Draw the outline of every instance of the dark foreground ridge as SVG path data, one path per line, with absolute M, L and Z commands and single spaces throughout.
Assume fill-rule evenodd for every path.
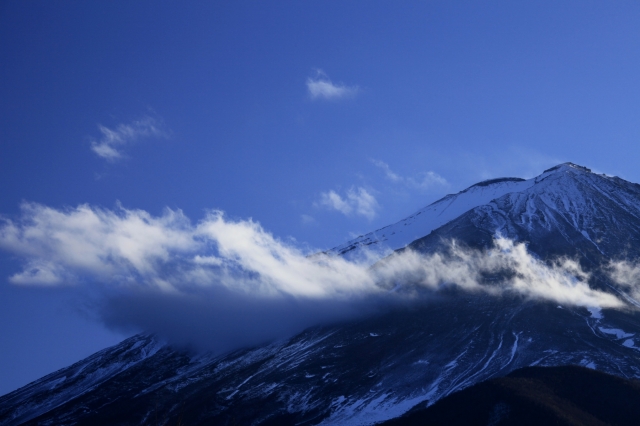
M 446 425 L 493 425 L 497 426 L 522 425 L 640 425 L 640 381 L 626 379 L 578 366 L 557 367 L 528 367 L 516 370 L 505 377 L 493 379 L 480 383 L 442 399 L 427 409 L 414 410 L 399 418 L 384 422 L 383 426 Z

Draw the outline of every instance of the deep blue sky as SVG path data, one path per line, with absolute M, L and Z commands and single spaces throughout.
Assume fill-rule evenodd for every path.
M 231 218 L 252 218 L 280 239 L 294 238 L 302 246 L 327 249 L 357 235 L 398 220 L 449 192 L 456 192 L 480 180 L 504 176 L 530 177 L 559 162 L 570 161 L 640 183 L 637 164 L 640 129 L 640 4 L 631 1 L 441 2 L 207 2 L 191 3 L 163 1 L 47 2 L 3 1 L 0 8 L 0 215 L 19 219 L 21 202 L 35 202 L 58 210 L 85 204 L 114 210 L 118 205 L 159 215 L 164 207 L 181 210 L 196 223 L 208 209 L 221 209 Z M 20 271 L 24 259 L 9 250 L 0 252 L 0 395 L 117 341 L 122 337 L 80 314 L 73 286 L 58 288 L 12 284 L 6 278 Z M 113 146 L 122 158 L 108 159 L 91 148 L 104 142 L 109 130 L 122 136 L 122 144 Z

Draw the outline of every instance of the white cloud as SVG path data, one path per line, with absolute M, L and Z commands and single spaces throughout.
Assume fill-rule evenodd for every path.
M 549 265 L 537 259 L 528 252 L 525 245 L 503 238 L 495 238 L 494 247 L 486 251 L 463 249 L 452 242 L 448 253 L 438 253 L 426 256 L 410 251 L 391 256 L 390 260 L 381 262 L 382 279 L 377 282 L 389 282 L 389 276 L 396 285 L 400 283 L 406 286 L 411 284 L 436 290 L 443 286 L 452 285 L 468 291 L 479 291 L 495 295 L 508 294 L 515 294 L 533 299 L 548 300 L 568 305 L 615 308 L 623 307 L 624 303 L 612 294 L 590 288 L 588 284 L 590 275 L 581 269 L 577 262 L 567 259 L 557 259 Z M 502 276 L 497 282 L 487 284 L 483 278 L 486 274 Z
M 428 189 L 434 186 L 448 186 L 448 183 L 446 179 L 432 171 L 423 172 L 413 177 L 404 177 L 392 171 L 387 163 L 379 160 L 371 159 L 372 163 L 378 167 L 384 172 L 387 179 L 395 183 L 403 184 L 409 187 L 423 190 Z
M 162 124 L 157 120 L 148 116 L 139 119 L 128 124 L 120 124 L 112 129 L 98 124 L 98 128 L 103 136 L 100 139 L 91 141 L 91 149 L 100 157 L 112 162 L 123 158 L 123 146 L 133 143 L 142 138 L 157 137 L 167 137 L 167 132 L 162 128 Z
M 22 220 L 18 223 L 6 220 L 0 228 L 0 245 L 24 256 L 31 261 L 25 271 L 12 277 L 13 282 L 25 284 L 57 283 L 70 280 L 72 276 L 87 274 L 96 277 L 134 277 L 140 275 L 154 275 L 158 262 L 166 262 L 176 253 L 192 250 L 199 244 L 188 234 L 189 220 L 179 211 L 167 210 L 162 217 L 153 217 L 145 211 L 121 209 L 115 212 L 84 205 L 63 211 L 32 203 L 22 204 Z
M 416 178 L 410 177 L 407 180 L 410 185 L 420 189 L 426 189 L 436 185 L 443 186 L 449 185 L 445 178 L 432 171 L 428 171 L 418 174 Z
M 609 263 L 607 270 L 608 275 L 622 290 L 627 299 L 631 298 L 636 305 L 636 306 L 640 306 L 640 264 L 627 261 L 613 261 Z
M 347 292 L 363 286 L 366 280 L 358 277 L 366 272 L 357 265 L 338 259 L 328 262 L 311 260 L 300 250 L 275 238 L 253 221 L 227 221 L 221 212 L 213 211 L 195 226 L 179 211 L 166 209 L 162 216 L 155 217 L 144 211 L 121 208 L 114 211 L 83 205 L 73 209 L 59 210 L 33 203 L 22 205 L 22 217 L 18 222 L 5 219 L 0 227 L 0 246 L 23 257 L 27 262 L 24 271 L 13 276 L 12 281 L 17 284 L 58 284 L 99 280 L 109 284 L 144 286 L 171 292 L 195 286 L 223 285 L 233 289 L 266 295 L 285 294 L 296 296 L 325 296 L 331 292 Z
M 22 271 L 9 277 L 9 281 L 14 284 L 23 285 L 31 285 L 54 286 L 64 284 L 64 277 L 65 273 L 64 269 L 52 262 L 38 259 L 40 260 L 30 260 Z
M 22 216 L 19 221 L 4 219 L 0 229 L 0 246 L 23 257 L 27 262 L 25 270 L 12 278 L 16 284 L 61 284 L 66 281 L 86 277 L 113 284 L 144 286 L 173 291 L 195 286 L 223 285 L 234 290 L 272 296 L 282 294 L 300 297 L 330 297 L 347 294 L 380 292 L 391 285 L 420 286 L 436 290 L 443 285 L 455 285 L 467 290 L 494 293 L 513 292 L 534 298 L 548 299 L 568 304 L 608 307 L 621 306 L 621 302 L 610 294 L 588 288 L 589 275 L 574 261 L 560 259 L 549 265 L 531 256 L 524 245 L 502 238 L 495 239 L 495 247 L 487 251 L 464 249 L 452 243 L 447 253 L 425 255 L 410 251 L 394 254 L 371 269 L 365 263 L 361 264 L 323 255 L 310 256 L 290 244 L 277 239 L 253 221 L 229 221 L 218 211 L 212 211 L 195 226 L 180 212 L 168 209 L 157 218 L 144 211 L 121 208 L 114 211 L 83 205 L 73 209 L 59 210 L 33 203 L 22 205 Z M 615 275 L 621 281 L 638 283 L 639 268 L 616 263 Z M 500 284 L 484 284 L 482 276 L 487 273 L 497 274 L 506 271 L 516 272 L 505 276 Z
M 322 70 L 317 70 L 317 74 L 316 77 L 309 77 L 306 83 L 309 94 L 312 99 L 322 99 L 333 100 L 353 96 L 360 90 L 357 86 L 348 86 L 341 84 L 334 84 Z
M 348 216 L 354 214 L 366 217 L 370 220 L 374 218 L 379 207 L 378 203 L 374 196 L 370 194 L 367 190 L 361 187 L 356 188 L 352 187 L 346 193 L 344 197 L 332 190 L 322 193 L 320 199 L 319 204 L 342 213 Z
M 391 170 L 387 163 L 384 162 L 379 160 L 371 159 L 371 162 L 378 167 L 383 170 L 383 171 L 388 179 L 393 182 L 400 182 L 404 181 L 404 178 L 398 175 Z

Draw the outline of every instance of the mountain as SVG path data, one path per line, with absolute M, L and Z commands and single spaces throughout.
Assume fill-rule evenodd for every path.
M 556 367 L 528 367 L 516 370 L 504 377 L 492 379 L 472 386 L 442 399 L 427 409 L 413 411 L 395 419 L 383 423 L 384 426 L 411 426 L 415 425 L 478 426 L 493 425 L 507 426 L 546 425 L 569 426 L 575 425 L 594 426 L 636 426 L 640 417 L 640 381 L 625 379 L 583 367 L 571 366 Z
M 291 338 L 222 355 L 193 354 L 146 335 L 138 335 L 0 398 L 0 425 L 34 424 L 123 425 L 156 424 L 275 424 L 372 424 L 397 417 L 412 409 L 417 411 L 455 392 L 526 366 L 580 365 L 625 378 L 640 378 L 640 316 L 633 307 L 638 302 L 625 293 L 628 308 L 620 310 L 565 306 L 506 293 L 500 296 L 449 288 L 414 303 L 383 311 L 378 315 L 345 323 L 311 328 Z M 468 248 L 490 248 L 496 234 L 527 244 L 529 252 L 547 263 L 562 256 L 578 260 L 583 268 L 592 273 L 591 286 L 619 295 L 624 291 L 599 271 L 612 260 L 640 258 L 640 186 L 622 179 L 593 173 L 585 168 L 566 162 L 528 180 L 510 178 L 481 182 L 457 194 L 447 196 L 402 221 L 330 250 L 328 254 L 350 258 L 361 257 L 366 247 L 373 247 L 379 257 L 409 249 L 426 254 L 446 251 L 450 240 Z
M 340 255 L 348 259 L 360 259 L 371 255 L 371 251 L 378 254 L 377 259 L 398 249 L 405 247 L 412 242 L 427 235 L 434 230 L 474 208 L 487 203 L 506 194 L 525 190 L 535 183 L 531 180 L 526 180 L 518 178 L 499 178 L 478 183 L 456 194 L 450 194 L 422 209 L 410 216 L 398 222 L 362 236 L 329 250 L 328 253 Z
M 527 241 L 529 250 L 544 258 L 559 256 L 579 257 L 582 264 L 596 266 L 610 259 L 633 259 L 639 256 L 640 214 L 640 185 L 628 182 L 616 177 L 595 174 L 586 168 L 568 163 L 551 168 L 529 182 L 533 184 L 524 190 L 511 192 L 471 209 L 430 234 L 412 242 L 410 247 L 421 250 L 433 249 L 436 239 L 449 238 L 459 239 L 475 246 L 488 246 L 496 233 L 518 241 Z

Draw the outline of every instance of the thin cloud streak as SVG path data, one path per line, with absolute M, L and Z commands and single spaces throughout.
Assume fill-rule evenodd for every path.
M 168 137 L 167 133 L 162 127 L 161 122 L 149 116 L 145 116 L 128 124 L 120 124 L 112 129 L 102 125 L 97 126 L 103 137 L 91 142 L 91 148 L 96 155 L 110 162 L 114 162 L 123 158 L 124 156 L 123 150 L 125 146 L 144 138 L 157 137 Z
M 322 70 L 317 70 L 317 74 L 316 77 L 309 77 L 306 82 L 309 95 L 314 100 L 318 99 L 335 100 L 342 98 L 354 96 L 358 93 L 359 89 L 357 86 L 347 86 L 343 84 L 334 84 Z
M 375 197 L 364 188 L 360 187 L 356 188 L 352 186 L 346 193 L 344 197 L 332 190 L 322 193 L 318 204 L 325 207 L 339 212 L 347 216 L 356 215 L 362 216 L 372 220 L 376 216 L 379 205 Z
M 387 179 L 392 182 L 402 184 L 408 187 L 418 189 L 425 190 L 435 186 L 448 186 L 449 184 L 445 178 L 432 171 L 423 172 L 414 177 L 404 177 L 392 171 L 388 164 L 382 161 L 374 159 L 370 159 L 372 163 L 383 171 Z

